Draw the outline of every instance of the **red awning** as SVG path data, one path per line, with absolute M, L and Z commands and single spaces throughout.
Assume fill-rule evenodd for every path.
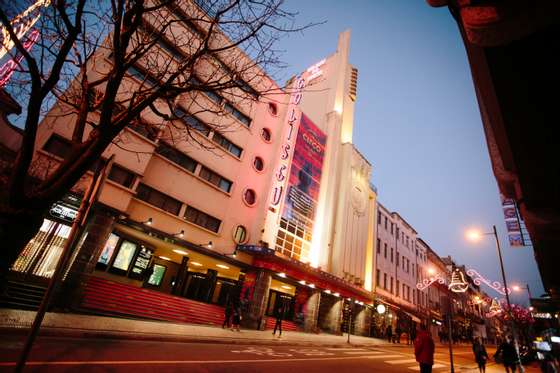
M 285 273 L 287 276 L 313 284 L 319 289 L 329 290 L 333 293 L 339 293 L 341 297 L 350 298 L 369 303 L 373 301 L 373 294 L 364 289 L 354 285 L 333 275 L 300 262 L 293 260 L 285 259 L 275 255 L 268 255 L 264 256 L 260 255 L 256 255 L 252 264 L 258 268 L 265 269 L 279 273 Z

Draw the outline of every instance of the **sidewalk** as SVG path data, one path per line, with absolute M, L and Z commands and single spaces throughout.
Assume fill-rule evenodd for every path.
M 285 345 L 319 346 L 334 347 L 343 345 L 348 346 L 347 335 L 340 336 L 329 334 L 316 334 L 285 331 L 280 339 L 272 336 L 272 331 L 242 330 L 238 332 L 216 327 L 155 321 L 150 321 L 66 313 L 47 313 L 43 321 L 40 335 L 47 336 L 54 336 L 127 339 L 205 343 L 240 344 Z M 35 311 L 28 311 L 8 309 L 0 309 L 0 331 L 4 334 L 26 334 L 32 323 L 35 315 Z M 388 345 L 386 341 L 380 339 L 351 335 L 350 342 L 351 346 L 368 347 Z

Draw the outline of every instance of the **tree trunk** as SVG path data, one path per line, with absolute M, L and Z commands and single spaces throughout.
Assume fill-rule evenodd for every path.
M 0 242 L 2 246 L 0 248 L 0 295 L 6 291 L 7 277 L 9 270 L 23 249 L 32 238 L 38 233 L 43 221 L 45 211 L 28 209 L 21 211 L 7 211 L 1 208 L 0 213 Z

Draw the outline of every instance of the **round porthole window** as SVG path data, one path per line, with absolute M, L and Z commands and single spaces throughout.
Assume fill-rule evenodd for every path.
M 271 142 L 271 131 L 267 128 L 263 128 L 261 131 L 261 136 L 265 142 Z
M 248 238 L 247 234 L 247 230 L 244 226 L 240 225 L 239 225 L 235 227 L 233 234 L 233 238 L 235 243 L 238 244 L 243 244 L 247 242 Z
M 256 194 L 254 190 L 252 189 L 246 189 L 243 194 L 243 199 L 246 204 L 250 206 L 253 206 L 256 202 Z
M 278 106 L 274 103 L 270 102 L 269 104 L 268 102 L 268 108 L 269 112 L 271 115 L 276 116 L 278 115 Z
M 253 165 L 255 169 L 255 170 L 259 171 L 259 172 L 264 170 L 264 162 L 262 158 L 258 156 L 257 156 L 254 158 Z

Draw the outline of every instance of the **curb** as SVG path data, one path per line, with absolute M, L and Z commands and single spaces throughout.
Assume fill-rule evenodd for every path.
M 282 345 L 316 347 L 339 347 L 343 346 L 360 347 L 374 347 L 385 346 L 385 344 L 359 343 L 348 343 L 344 342 L 340 343 L 320 343 L 309 341 L 290 340 L 289 338 L 280 340 L 276 339 L 267 340 L 265 339 L 243 338 L 235 338 L 229 339 L 222 337 L 205 337 L 183 336 L 167 335 L 147 333 L 137 333 L 118 332 L 103 330 L 96 330 L 74 329 L 46 327 L 40 329 L 39 336 L 48 337 L 83 338 L 132 340 L 163 342 L 203 343 L 220 344 L 249 345 L 256 345 L 275 346 Z M 15 335 L 26 336 L 30 328 L 23 327 L 15 328 L 0 327 L 0 333 L 5 336 L 10 335 Z

